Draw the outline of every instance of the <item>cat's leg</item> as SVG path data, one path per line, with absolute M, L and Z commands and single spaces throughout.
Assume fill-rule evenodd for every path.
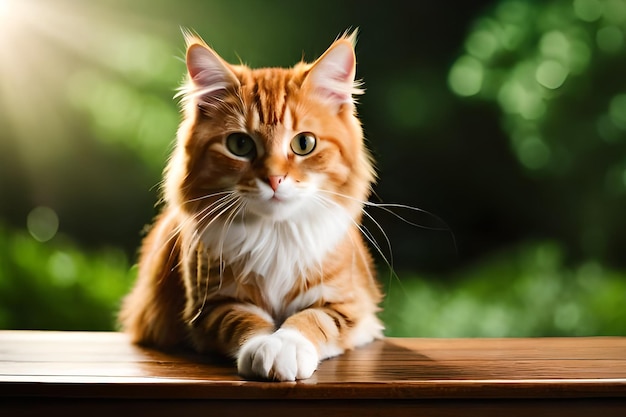
M 337 305 L 328 304 L 324 307 L 306 309 L 288 318 L 275 333 L 262 335 L 251 338 L 244 343 L 238 355 L 238 369 L 243 376 L 258 377 L 285 381 L 309 378 L 316 370 L 320 360 L 341 354 L 346 350 L 368 343 L 377 338 L 382 337 L 382 326 L 374 313 L 363 315 L 357 320 L 349 312 L 355 307 L 343 304 Z
M 276 328 L 273 318 L 262 309 L 254 305 L 240 302 L 230 298 L 225 298 L 221 300 L 212 299 L 200 312 L 196 312 L 194 318 L 191 311 L 188 311 L 188 321 L 190 328 L 191 341 L 195 349 L 200 352 L 218 352 L 238 360 L 242 346 L 254 339 L 273 334 Z M 248 372 L 241 372 L 246 376 L 253 376 Z
M 217 351 L 236 359 L 238 371 L 243 377 L 284 381 L 309 378 L 316 369 L 320 358 L 317 347 L 296 328 L 282 328 L 276 331 L 276 326 L 271 316 L 262 309 L 254 305 L 241 303 L 231 299 L 225 299 L 221 301 L 213 300 L 197 318 L 190 319 L 192 342 L 196 350 L 203 352 Z
M 343 303 L 335 304 L 329 303 L 322 307 L 306 309 L 291 316 L 282 324 L 281 329 L 289 329 L 298 332 L 315 346 L 319 354 L 321 360 L 338 355 L 346 351 L 365 344 L 382 337 L 383 327 L 376 315 L 374 306 L 367 310 L 372 312 L 366 313 L 362 307 L 351 303 Z

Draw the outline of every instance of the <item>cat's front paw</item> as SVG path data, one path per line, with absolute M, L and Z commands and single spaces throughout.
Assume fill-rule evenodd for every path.
M 283 381 L 291 381 L 309 378 L 316 370 L 319 360 L 318 352 L 313 344 L 297 330 L 287 329 L 281 329 L 273 334 L 253 337 L 242 346 L 238 356 L 238 370 L 241 375 L 248 378 L 259 378 Z

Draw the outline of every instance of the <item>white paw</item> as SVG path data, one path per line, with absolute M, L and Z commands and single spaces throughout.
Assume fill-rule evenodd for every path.
M 319 361 L 318 353 L 314 345 L 297 330 L 287 329 L 280 329 L 273 334 L 253 337 L 244 344 L 239 352 L 237 364 L 239 373 L 244 377 L 270 379 L 282 381 L 293 381 L 297 379 L 305 379 L 310 377 L 316 369 Z

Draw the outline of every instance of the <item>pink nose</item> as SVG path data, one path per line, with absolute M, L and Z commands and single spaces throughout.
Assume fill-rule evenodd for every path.
M 267 179 L 269 184 L 275 193 L 278 187 L 286 177 L 283 175 L 269 175 Z

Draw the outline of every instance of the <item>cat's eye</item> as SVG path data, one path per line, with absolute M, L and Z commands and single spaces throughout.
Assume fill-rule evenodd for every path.
M 229 151 L 233 154 L 237 156 L 247 158 L 251 158 L 255 155 L 256 147 L 254 140 L 248 135 L 244 133 L 233 133 L 228 136 L 226 140 L 226 146 Z
M 304 133 L 300 133 L 293 138 L 291 142 L 291 148 L 294 153 L 298 155 L 303 156 L 310 154 L 315 149 L 317 141 L 315 136 L 312 133 L 306 132 Z

